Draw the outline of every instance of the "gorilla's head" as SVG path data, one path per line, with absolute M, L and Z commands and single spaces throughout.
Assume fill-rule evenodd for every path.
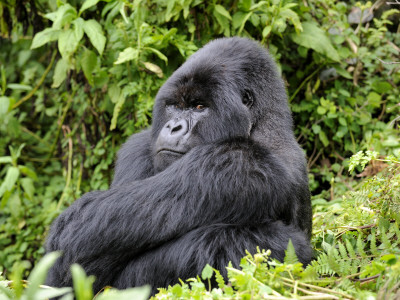
M 277 73 L 275 65 L 265 50 L 258 43 L 235 37 L 236 38 L 219 39 L 209 43 L 194 54 L 178 69 L 173 74 L 161 88 L 158 93 L 153 113 L 153 121 L 152 136 L 155 159 L 154 163 L 157 171 L 161 171 L 198 145 L 236 138 L 246 138 L 278 151 L 285 147 L 285 143 L 293 143 L 292 124 L 290 112 L 288 108 L 286 92 L 282 80 Z

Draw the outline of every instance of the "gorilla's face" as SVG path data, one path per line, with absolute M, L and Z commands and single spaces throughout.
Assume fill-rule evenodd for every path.
M 204 90 L 198 88 L 191 78 L 184 82 L 179 82 L 177 86 L 168 93 L 164 94 L 162 100 L 164 113 L 163 115 L 166 122 L 159 133 L 154 145 L 155 157 L 155 164 L 156 170 L 160 171 L 164 169 L 172 163 L 184 155 L 194 147 L 204 142 L 204 138 L 199 130 L 203 123 L 206 122 L 210 114 L 211 104 Z
M 242 137 L 249 137 L 251 125 L 249 108 L 252 100 L 248 91 L 242 91 L 234 86 L 229 90 L 224 82 L 223 73 L 219 72 L 221 66 L 213 62 L 213 66 L 202 65 L 186 70 L 184 65 L 176 71 L 160 90 L 158 95 L 154 114 L 155 114 L 153 125 L 155 129 L 159 126 L 159 130 L 153 130 L 158 133 L 154 138 L 154 163 L 156 171 L 161 171 L 195 147 L 207 143 L 213 143 L 231 138 Z

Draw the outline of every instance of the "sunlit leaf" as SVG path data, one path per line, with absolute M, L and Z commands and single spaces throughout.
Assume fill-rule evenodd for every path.
M 292 40 L 303 47 L 310 48 L 321 54 L 325 55 L 329 58 L 335 61 L 339 61 L 340 59 L 339 55 L 324 31 L 320 28 L 319 28 L 317 24 L 313 22 L 302 22 L 303 31 L 299 33 L 295 34 L 291 34 Z
M 64 59 L 66 59 L 72 55 L 75 52 L 79 42 L 75 33 L 74 30 L 70 29 L 68 30 L 62 31 L 59 36 L 58 42 L 58 46 L 60 53 Z
M 138 50 L 131 47 L 129 47 L 120 52 L 117 61 L 113 63 L 115 64 L 119 64 L 123 63 L 127 61 L 133 60 L 138 58 L 138 54 L 139 54 Z
M 52 252 L 43 257 L 35 267 L 28 278 L 29 284 L 26 290 L 26 295 L 27 299 L 35 299 L 36 297 L 35 296 L 36 292 L 40 289 L 40 285 L 43 284 L 46 278 L 48 271 L 52 265 L 53 265 L 60 255 L 60 253 L 58 252 Z
M 53 77 L 53 83 L 51 87 L 53 88 L 57 88 L 63 83 L 67 76 L 67 72 L 69 68 L 68 63 L 64 58 L 61 58 L 57 63 L 55 69 Z
M 30 48 L 33 49 L 38 48 L 47 43 L 57 40 L 61 31 L 61 30 L 51 28 L 47 28 L 42 31 L 37 33 L 34 37 Z
M 83 11 L 84 11 L 89 8 L 97 4 L 100 0 L 86 0 L 82 5 L 79 11 L 79 15 L 81 15 Z
M 232 20 L 232 19 L 228 11 L 221 5 L 217 4 L 214 9 L 215 11 L 216 12 L 221 15 L 230 20 Z
M 89 38 L 89 39 L 92 44 L 100 54 L 101 55 L 103 53 L 106 41 L 101 25 L 95 20 L 92 19 L 90 20 L 85 21 L 83 27 L 84 31 Z
M 8 169 L 4 180 L 0 186 L 0 198 L 6 191 L 10 191 L 14 186 L 18 178 L 20 173 L 18 168 L 13 166 L 12 166 L 8 168 Z

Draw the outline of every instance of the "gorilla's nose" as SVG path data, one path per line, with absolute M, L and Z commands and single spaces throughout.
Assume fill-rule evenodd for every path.
M 172 120 L 168 122 L 165 126 L 166 130 L 167 129 L 170 136 L 179 137 L 184 136 L 188 131 L 188 123 L 186 120 L 180 119 L 178 120 Z

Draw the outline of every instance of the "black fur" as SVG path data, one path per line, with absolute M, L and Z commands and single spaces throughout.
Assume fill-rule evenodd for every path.
M 196 53 L 172 75 L 159 91 L 154 108 L 152 128 L 132 136 L 118 153 L 114 180 L 109 190 L 87 193 L 59 216 L 53 224 L 47 241 L 47 251 L 62 250 L 64 254 L 50 271 L 47 284 L 54 286 L 71 286 L 70 268 L 71 263 L 79 263 L 87 273 L 96 275 L 95 292 L 107 285 L 123 288 L 151 283 L 153 289 L 178 283 L 178 278 L 184 279 L 200 274 L 206 263 L 223 271 L 230 260 L 236 266 L 247 250 L 254 253 L 257 247 L 272 250 L 272 256 L 282 261 L 289 239 L 293 241 L 299 260 L 306 264 L 310 262 L 311 206 L 304 155 L 293 135 L 291 115 L 283 82 L 277 73 L 275 65 L 264 49 L 255 42 L 239 37 L 212 41 Z M 173 115 L 197 116 L 188 103 L 199 96 L 207 105 L 207 109 L 201 112 L 189 130 L 192 136 L 185 146 L 190 146 L 189 150 L 182 156 L 155 167 L 155 157 L 159 156 L 154 146 L 163 128 Z M 168 106 L 171 101 L 183 101 L 189 108 L 174 110 Z

